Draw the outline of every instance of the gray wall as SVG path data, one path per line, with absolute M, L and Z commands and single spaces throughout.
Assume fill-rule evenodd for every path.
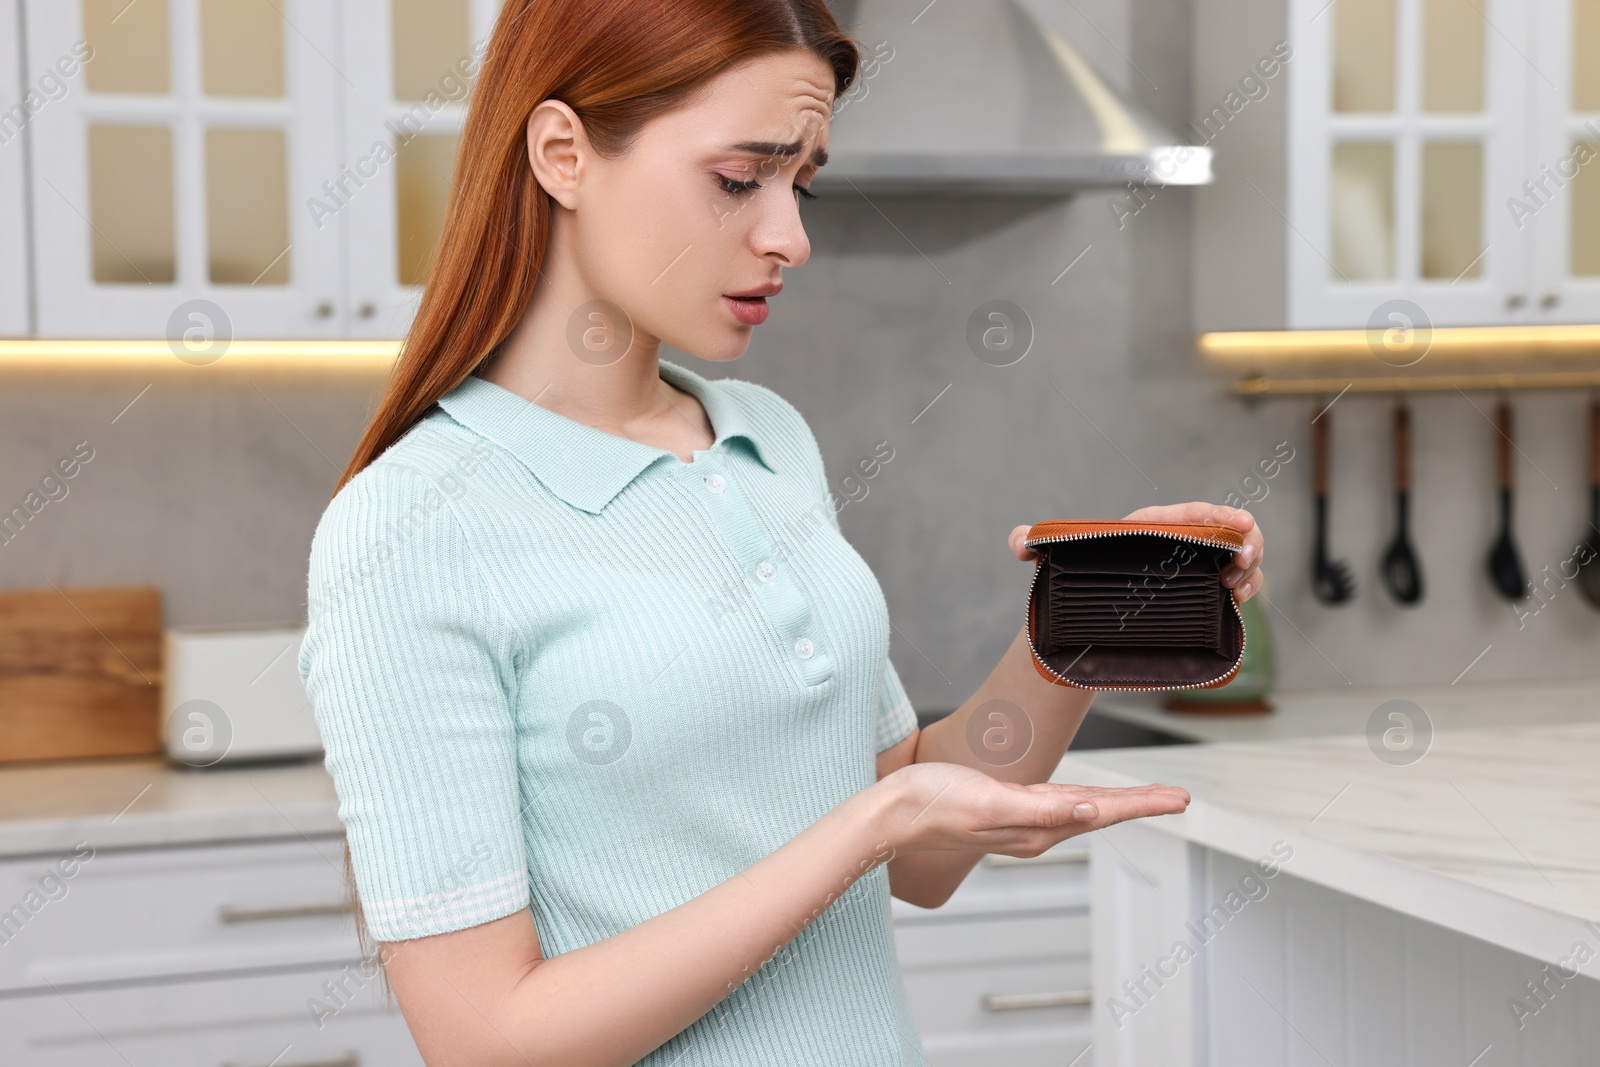
M 1240 404 L 1197 369 L 1190 332 L 1190 192 L 1168 188 L 1119 230 L 1103 190 L 1064 200 L 858 198 L 836 195 L 806 207 L 813 261 L 787 278 L 785 293 L 745 357 L 724 372 L 770 384 L 808 415 L 837 488 L 848 469 L 887 439 L 896 455 L 840 515 L 844 531 L 881 577 L 896 631 L 891 654 L 923 711 L 958 705 L 982 680 L 1020 626 L 1031 566 L 1009 557 L 1004 538 L 1013 526 L 1055 517 L 1117 517 L 1145 503 L 1222 498 L 1283 440 L 1299 450 L 1255 510 L 1268 536 L 1270 615 L 1285 689 L 1453 680 L 1481 654 L 1465 681 L 1596 675 L 1600 618 L 1569 585 L 1524 624 L 1489 591 L 1481 560 L 1492 536 L 1492 428 L 1479 412 L 1493 397 L 1431 396 L 1415 402 L 1416 534 L 1427 566 L 1428 600 L 1414 611 L 1395 608 L 1378 589 L 1376 563 L 1390 530 L 1386 402 L 1347 396 L 1332 411 L 1335 441 L 1334 548 L 1355 566 L 1359 599 L 1335 611 L 1319 606 L 1307 591 L 1310 403 Z M 298 378 L 284 371 L 212 373 L 176 364 L 158 373 L 6 373 L 0 392 L 0 506 L 17 502 L 76 441 L 89 440 L 96 456 L 0 555 L 0 586 L 151 582 L 165 590 L 168 623 L 270 623 L 302 618 L 308 538 L 375 399 L 375 379 Z M 1190 118 L 1186 0 L 1053 0 L 1054 19 L 1123 91 L 1178 129 Z M 1519 530 L 1530 571 L 1567 558 L 1583 526 L 1582 397 L 1520 395 Z M 1009 368 L 984 365 L 965 346 L 965 321 L 982 301 L 1012 299 L 1030 314 L 1038 335 L 1028 356 Z M 709 375 L 720 368 L 674 352 L 671 356 Z M 1088 245 L 1093 247 L 1058 283 L 1051 282 Z

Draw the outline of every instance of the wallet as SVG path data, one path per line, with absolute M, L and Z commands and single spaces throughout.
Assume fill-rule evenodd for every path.
M 1159 691 L 1218 687 L 1233 679 L 1243 659 L 1245 643 L 1243 618 L 1230 587 L 1222 584 L 1221 573 L 1244 543 L 1243 534 L 1229 526 L 1195 523 L 1152 523 L 1124 520 L 1053 520 L 1032 525 L 1024 544 L 1038 556 L 1028 604 L 1027 631 L 1037 671 L 1051 683 L 1095 690 Z

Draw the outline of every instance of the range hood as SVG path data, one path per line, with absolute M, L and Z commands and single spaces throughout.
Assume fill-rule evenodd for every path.
M 1211 182 L 1211 149 L 1187 144 L 1112 91 L 1074 47 L 1019 0 L 833 0 L 840 21 L 866 46 L 856 85 L 837 104 L 831 126 L 828 162 L 812 183 L 818 190 L 982 194 L 1057 194 L 1122 184 L 1193 185 Z

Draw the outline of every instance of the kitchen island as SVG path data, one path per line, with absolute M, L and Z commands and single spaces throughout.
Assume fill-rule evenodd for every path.
M 1401 701 L 1356 735 L 1069 753 L 1051 780 L 1109 785 L 1154 781 L 1185 786 L 1194 799 L 1186 814 L 1120 826 L 1090 835 L 1095 1056 L 1098 1067 L 1140 1064 L 1280 1067 L 1286 1064 L 1410 1065 L 1589 1064 L 1600 1059 L 1600 722 L 1432 729 L 1416 717 L 1417 702 Z M 1501 706 L 1501 722 L 1520 718 L 1514 698 Z

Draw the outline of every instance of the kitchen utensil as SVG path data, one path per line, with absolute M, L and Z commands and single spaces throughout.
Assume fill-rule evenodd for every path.
M 1330 559 L 1327 546 L 1328 534 L 1329 442 L 1331 415 L 1326 408 L 1312 422 L 1315 493 L 1315 540 L 1312 587 L 1314 595 L 1325 604 L 1336 605 L 1347 601 L 1354 595 L 1354 582 L 1347 563 Z
M 162 678 L 162 597 L 155 587 L 50 588 L 0 591 L 0 762 L 159 754 L 161 749 L 158 703 Z
M 1578 576 L 1580 590 L 1592 605 L 1600 608 L 1600 398 L 1591 402 L 1589 413 L 1589 463 L 1589 524 L 1586 534 L 1587 559 L 1581 563 Z
M 1222 582 L 1222 572 L 1245 542 L 1242 533 L 1228 526 L 1196 523 L 1149 523 L 1126 520 L 1053 520 L 1032 525 L 1025 544 L 1038 555 L 1028 602 L 1027 629 L 1036 671 L 1052 683 L 1089 689 L 1148 690 L 1197 689 L 1223 685 L 1236 675 L 1242 661 L 1245 642 L 1244 622 L 1232 590 Z
M 1383 559 L 1382 570 L 1386 586 L 1395 600 L 1403 605 L 1414 605 L 1421 600 L 1423 593 L 1423 580 L 1420 562 L 1409 537 L 1410 469 L 1410 415 L 1408 407 L 1402 402 L 1395 406 L 1394 420 L 1396 530 Z
M 1497 440 L 1497 468 L 1499 489 L 1500 533 L 1490 552 L 1487 563 L 1490 576 L 1497 591 L 1510 601 L 1527 598 L 1529 590 L 1523 566 L 1513 538 L 1512 525 L 1513 499 L 1512 414 L 1509 402 L 1503 400 L 1497 405 L 1496 418 Z

